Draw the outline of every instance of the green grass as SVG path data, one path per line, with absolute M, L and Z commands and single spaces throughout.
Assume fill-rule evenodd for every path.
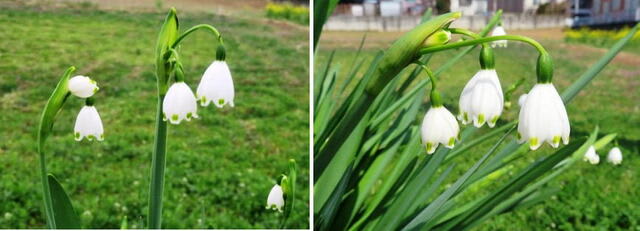
M 87 10 L 48 10 L 24 8 L 4 8 L 0 5 L 0 58 L 0 170 L 0 228 L 44 228 L 44 218 L 35 142 L 37 126 L 42 109 L 59 78 L 69 65 L 78 67 L 76 74 L 88 75 L 98 82 L 100 90 L 96 96 L 96 106 L 100 113 L 105 127 L 105 142 L 74 142 L 72 133 L 75 117 L 83 102 L 74 98 L 70 99 L 59 115 L 46 147 L 50 172 L 56 175 L 69 194 L 85 228 L 118 228 L 126 215 L 129 228 L 144 228 L 146 223 L 148 186 L 153 138 L 156 97 L 154 54 L 156 36 L 164 19 L 165 13 L 134 13 Z M 227 48 L 227 60 L 232 71 L 236 88 L 235 108 L 218 109 L 212 106 L 198 110 L 201 119 L 169 127 L 163 222 L 165 228 L 277 228 L 281 215 L 265 209 L 267 195 L 279 176 L 287 171 L 288 159 L 295 158 L 299 167 L 296 206 L 289 221 L 292 228 L 309 228 L 308 79 L 308 31 L 304 29 L 274 27 L 259 22 L 208 14 L 187 14 L 178 10 L 182 30 L 199 23 L 213 24 L 223 34 Z M 204 32 L 197 32 L 183 43 L 181 54 L 188 84 L 195 90 L 202 74 L 215 57 L 216 43 L 212 36 Z
M 561 188 L 562 191 L 551 199 L 537 205 L 508 214 L 501 215 L 482 224 L 476 230 L 512 230 L 515 226 L 520 230 L 640 230 L 640 193 L 636 184 L 640 179 L 637 169 L 640 164 L 640 159 L 638 147 L 640 143 L 640 114 L 638 114 L 638 102 L 640 102 L 640 91 L 637 87 L 640 83 L 637 77 L 640 56 L 625 52 L 626 57 L 617 59 L 601 72 L 567 107 L 572 127 L 572 138 L 584 137 L 598 125 L 602 134 L 618 133 L 624 157 L 623 165 L 614 167 L 606 162 L 606 155 L 612 144 L 600 151 L 601 164 L 594 166 L 582 161 L 567 172 L 551 182 L 548 186 Z M 518 111 L 517 100 L 520 95 L 529 90 L 535 83 L 535 67 L 536 53 L 533 48 L 511 42 L 508 49 L 496 49 L 496 67 L 504 90 L 520 78 L 527 78 L 525 85 L 514 93 L 511 109 L 504 112 L 499 123 L 504 124 L 517 118 Z M 555 64 L 554 84 L 559 91 L 563 90 L 603 54 L 599 50 L 586 47 L 570 47 L 562 42 L 550 40 L 541 41 L 553 57 Z M 446 107 L 454 113 L 458 112 L 458 99 L 464 85 L 479 68 L 478 59 L 478 50 L 462 58 L 457 64 L 440 75 L 439 89 Z M 460 202 L 476 199 L 487 194 L 494 186 L 503 184 L 514 174 L 537 158 L 551 154 L 553 150 L 545 145 L 541 150 L 524 155 L 503 175 L 474 186 L 478 189 L 462 196 Z M 487 142 L 476 149 L 472 155 L 459 157 L 452 161 L 458 164 L 448 180 L 450 184 L 482 156 L 492 142 Z M 340 65 L 340 78 L 350 71 L 356 50 L 339 48 L 335 54 L 334 64 Z M 324 68 L 332 48 L 320 49 L 316 57 L 316 70 Z M 428 65 L 436 69 L 457 51 L 436 54 Z M 365 49 L 362 54 L 366 59 L 364 68 L 380 48 L 374 47 Z M 480 130 L 480 134 L 491 130 L 485 127 Z M 425 110 L 428 96 L 424 95 Z M 414 68 L 406 68 L 405 75 Z M 418 126 L 422 118 L 414 120 Z M 340 86 L 344 79 L 337 79 Z M 418 78 L 427 78 L 424 73 Z

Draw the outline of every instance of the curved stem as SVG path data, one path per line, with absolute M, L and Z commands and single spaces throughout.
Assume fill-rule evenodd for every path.
M 419 53 L 421 55 L 452 49 L 454 49 L 467 46 L 471 46 L 489 42 L 501 40 L 505 40 L 518 41 L 526 43 L 532 46 L 542 55 L 548 55 L 548 53 L 541 44 L 534 40 L 530 38 L 524 36 L 514 35 L 505 35 L 501 36 L 494 36 L 474 39 L 460 42 L 452 43 L 444 45 L 425 48 L 421 49 Z
M 424 70 L 427 74 L 430 80 L 432 87 L 430 94 L 431 100 L 431 104 L 436 107 L 438 106 L 442 106 L 441 98 L 439 93 L 436 88 L 437 86 L 437 81 L 434 74 L 433 73 L 427 66 L 421 63 L 415 63 L 418 65 L 424 69 Z
M 211 31 L 216 37 L 219 43 L 222 45 L 224 44 L 221 35 L 217 29 L 210 25 L 206 24 L 201 24 L 194 26 L 189 29 L 180 35 L 176 40 L 171 47 L 171 48 L 175 48 L 180 42 L 190 34 L 195 31 L 201 29 L 205 29 Z
M 469 30 L 460 28 L 450 28 L 448 29 L 451 33 L 456 34 L 458 34 L 465 35 L 474 39 L 482 38 L 481 37 L 481 36 Z

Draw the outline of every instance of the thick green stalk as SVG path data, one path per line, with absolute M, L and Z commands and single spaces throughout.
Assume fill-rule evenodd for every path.
M 40 166 L 41 182 L 43 189 L 42 191 L 44 200 L 46 220 L 47 220 L 47 225 L 50 230 L 56 227 L 55 223 L 55 219 L 53 217 L 53 209 L 51 196 L 49 188 L 48 178 L 47 173 L 45 156 L 43 151 L 39 149 L 40 161 Z
M 164 183 L 164 172 L 166 164 L 166 151 L 167 129 L 167 122 L 163 120 L 162 108 L 163 106 L 164 95 L 159 95 L 158 102 L 156 122 L 156 135 L 154 143 L 154 150 L 152 158 L 151 180 L 150 185 L 149 208 L 149 212 L 148 227 L 151 229 L 161 229 L 162 209 L 162 202 Z

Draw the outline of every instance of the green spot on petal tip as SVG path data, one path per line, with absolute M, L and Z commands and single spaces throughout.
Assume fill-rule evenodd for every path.
M 455 142 L 455 137 L 451 137 L 448 142 L 448 146 L 454 146 Z
M 178 117 L 179 118 L 177 114 L 175 114 L 171 116 L 171 120 L 174 121 L 178 121 Z
M 218 102 L 220 105 L 223 105 L 225 101 L 224 99 L 219 99 Z
M 538 144 L 538 138 L 534 137 L 532 138 L 530 138 L 530 145 L 533 146 L 537 146 Z
M 478 124 L 483 124 L 485 122 L 485 118 L 484 114 L 479 114 L 478 117 Z

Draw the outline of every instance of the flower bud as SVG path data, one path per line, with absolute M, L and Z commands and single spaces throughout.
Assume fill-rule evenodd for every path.
M 429 46 L 433 46 L 446 44 L 451 38 L 451 32 L 447 31 L 448 30 L 441 29 L 430 36 L 425 40 L 424 45 L 428 47 Z

